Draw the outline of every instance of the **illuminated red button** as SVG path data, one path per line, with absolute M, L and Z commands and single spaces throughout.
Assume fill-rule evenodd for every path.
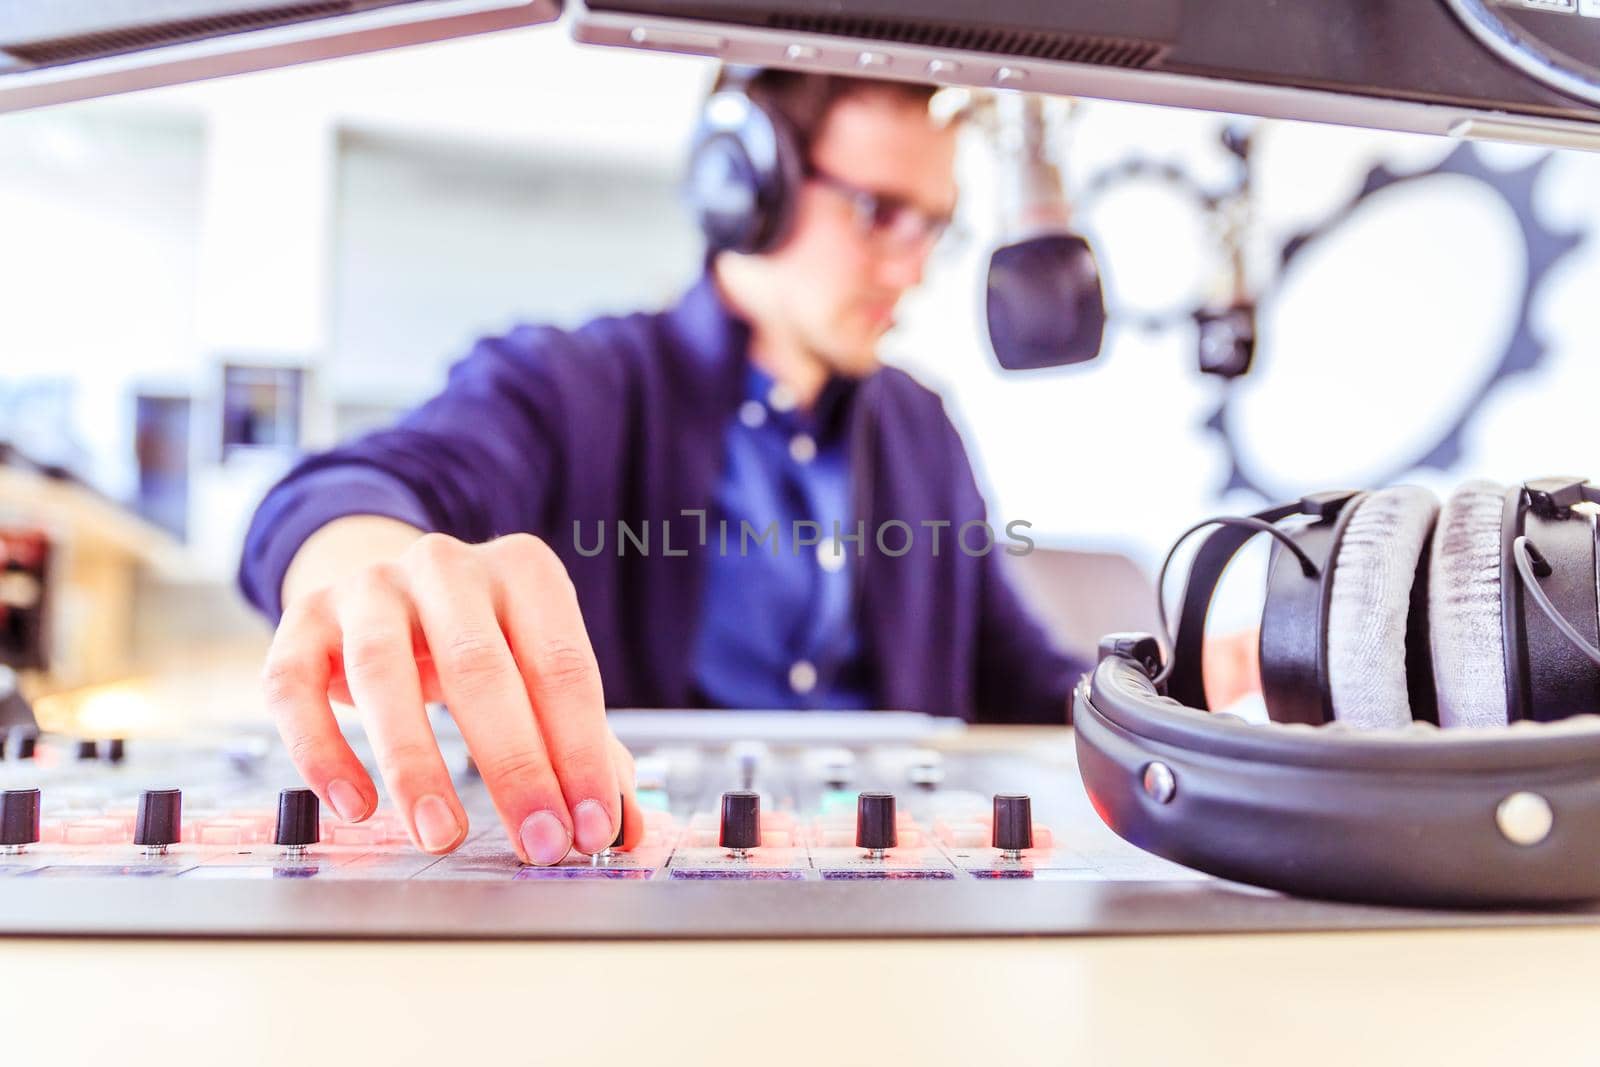
M 185 825 L 183 838 L 203 845 L 228 846 L 256 843 L 260 838 L 254 820 L 219 818 L 191 821 Z
M 130 809 L 108 809 L 100 818 L 116 825 L 124 832 L 131 836 L 134 830 L 136 821 L 136 814 Z
M 366 822 L 353 825 L 363 828 L 363 834 L 369 836 L 370 841 L 353 836 L 348 843 L 354 844 L 366 843 L 374 845 L 387 844 L 406 844 L 409 840 L 409 834 L 402 820 L 393 811 L 381 810 L 372 815 Z M 335 830 L 333 841 L 337 844 L 347 843 L 339 837 L 339 829 L 353 829 L 350 824 L 340 824 Z
M 976 823 L 961 823 L 944 825 L 938 835 L 942 843 L 951 848 L 967 849 L 988 847 L 991 837 L 990 828 Z
M 384 827 L 365 824 L 350 824 L 336 823 L 331 829 L 331 833 L 323 834 L 323 840 L 333 845 L 350 846 L 373 846 L 382 844 L 388 839 L 388 832 Z
M 127 836 L 131 834 L 131 830 L 125 831 L 121 820 L 110 818 L 95 818 L 75 821 L 64 825 L 63 840 L 68 845 L 102 845 L 120 842 Z

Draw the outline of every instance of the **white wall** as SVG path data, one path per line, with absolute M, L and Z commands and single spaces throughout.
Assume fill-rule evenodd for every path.
M 413 405 L 440 387 L 448 363 L 466 354 L 476 337 L 505 331 L 516 320 L 575 326 L 595 314 L 664 306 L 692 279 L 698 267 L 698 238 L 679 205 L 675 173 L 665 170 L 625 169 L 573 159 L 557 161 L 493 153 L 481 147 L 357 135 L 345 139 L 340 157 L 333 295 L 332 353 L 322 385 L 335 400 Z
M 64 441 L 56 427 L 24 427 L 23 445 L 47 458 L 88 453 L 96 480 L 116 495 L 131 493 L 135 483 L 131 391 L 140 383 L 189 386 L 200 354 L 195 343 L 194 294 L 196 288 L 203 139 L 199 122 L 162 115 L 122 119 L 83 111 L 11 114 L 0 121 L 0 396 L 29 382 L 68 382 L 76 400 Z

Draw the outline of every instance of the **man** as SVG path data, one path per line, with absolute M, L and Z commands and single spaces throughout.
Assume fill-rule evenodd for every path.
M 624 825 L 630 847 L 643 831 L 632 793 L 632 761 L 604 721 L 611 706 L 888 707 L 995 722 L 1066 722 L 1069 688 L 1087 665 L 1054 649 L 1001 576 L 1001 543 L 984 552 L 966 527 L 986 517 L 962 444 L 936 396 L 876 360 L 875 347 L 955 208 L 956 129 L 930 118 L 928 87 L 763 71 L 746 91 L 792 126 L 806 167 L 787 238 L 768 253 L 711 255 L 705 278 L 669 312 L 595 321 L 572 333 L 531 326 L 479 342 L 440 395 L 391 429 L 300 464 L 263 502 L 247 541 L 240 581 L 252 602 L 281 620 L 265 671 L 266 697 L 305 781 L 345 820 L 365 819 L 378 802 L 372 781 L 339 733 L 329 697 L 358 708 L 392 799 L 421 849 L 444 853 L 464 840 L 468 823 L 424 714 L 424 700 L 447 701 L 520 858 L 539 865 L 606 848 Z M 829 531 L 819 545 L 795 529 Z

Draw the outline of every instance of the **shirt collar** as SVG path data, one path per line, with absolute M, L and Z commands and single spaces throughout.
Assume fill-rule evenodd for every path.
M 692 360 L 711 367 L 729 367 L 733 364 L 743 364 L 747 359 L 751 333 L 749 325 L 733 314 L 723 301 L 712 276 L 707 271 L 668 315 L 686 353 Z
M 830 375 L 811 412 L 783 411 L 783 405 L 772 403 L 771 391 L 775 383 L 769 375 L 749 362 L 750 326 L 727 307 L 712 276 L 708 270 L 670 313 L 674 327 L 689 358 L 706 366 L 732 369 L 735 365 L 745 368 L 744 399 L 759 401 L 778 417 L 791 420 L 827 438 L 842 433 L 848 425 L 848 412 L 858 384 L 856 380 L 836 374 Z
M 772 424 L 786 430 L 809 432 L 825 443 L 838 439 L 848 427 L 848 411 L 858 383 L 853 380 L 836 374 L 829 377 L 819 394 L 815 405 L 809 412 L 796 408 L 785 392 L 765 370 L 748 363 L 745 380 L 744 398 L 746 403 L 760 403 Z

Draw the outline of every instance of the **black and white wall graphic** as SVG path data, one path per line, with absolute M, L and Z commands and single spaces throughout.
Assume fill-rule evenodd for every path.
M 1152 565 L 1175 532 L 1202 514 L 1246 509 L 1320 488 L 1413 482 L 1443 489 L 1472 475 L 1512 479 L 1550 470 L 1600 476 L 1600 454 L 1584 399 L 1600 394 L 1600 189 L 1600 156 L 1303 124 L 1260 122 L 1180 111 L 1090 102 L 1078 107 L 1059 150 L 1081 228 L 1092 237 L 1105 276 L 1111 321 L 1100 360 L 1079 368 L 1007 376 L 980 357 L 982 318 L 965 294 L 984 253 L 986 171 L 970 158 L 962 176 L 970 245 L 937 265 L 891 340 L 892 357 L 942 389 L 965 432 L 998 513 L 1031 519 L 1046 539 L 1114 548 Z M 1243 297 L 1254 308 L 1255 354 L 1249 373 L 1231 379 L 1200 373 L 1196 312 Z

